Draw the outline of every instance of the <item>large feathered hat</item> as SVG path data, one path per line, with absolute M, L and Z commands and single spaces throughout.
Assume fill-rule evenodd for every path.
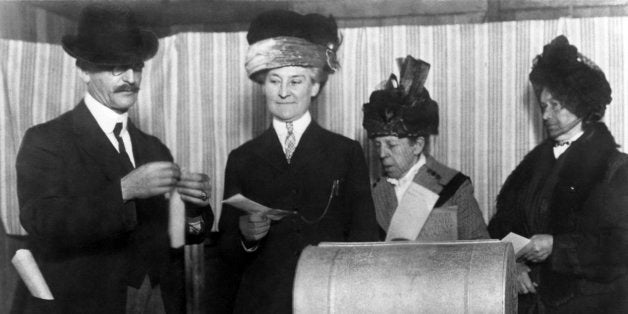
M 260 14 L 250 25 L 247 37 L 249 45 L 245 65 L 248 76 L 254 80 L 256 74 L 262 71 L 287 66 L 296 66 L 320 68 L 331 74 L 340 67 L 336 57 L 336 53 L 340 45 L 340 40 L 336 23 L 333 17 L 325 17 L 319 14 L 311 14 L 303 15 L 292 11 L 282 10 L 274 10 Z
M 606 107 L 611 101 L 611 87 L 602 70 L 588 58 L 581 54 L 575 46 L 571 45 L 565 35 L 560 35 L 544 46 L 543 53 L 534 59 L 532 71 L 529 76 L 530 80 L 539 94 L 543 88 L 548 88 L 553 95 L 564 102 L 565 106 L 577 116 L 582 118 L 585 123 L 597 121 L 603 117 Z
M 407 56 L 401 65 L 399 81 L 395 75 L 391 74 L 383 89 L 375 91 L 370 95 L 369 102 L 363 105 L 364 116 L 363 121 L 363 126 L 367 131 L 369 138 L 384 136 L 411 137 L 438 134 L 439 117 L 438 112 L 438 104 L 432 100 L 424 84 L 430 69 L 430 65 L 424 61 L 416 59 L 411 56 Z
M 150 31 L 140 29 L 133 13 L 127 6 L 119 3 L 94 3 L 86 6 L 81 12 L 78 23 L 77 35 L 65 35 L 62 39 L 62 45 L 65 51 L 73 57 L 99 65 L 124 65 L 142 62 L 154 56 L 158 49 L 159 44 L 156 35 Z

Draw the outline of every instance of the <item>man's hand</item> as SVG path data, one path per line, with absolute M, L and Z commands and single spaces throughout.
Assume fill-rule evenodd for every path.
M 209 176 L 203 173 L 193 173 L 182 171 L 181 174 L 180 180 L 177 184 L 177 189 L 183 201 L 186 202 L 191 203 L 199 207 L 203 207 L 209 205 L 209 201 L 211 190 L 211 185 L 209 180 Z
M 543 261 L 551 254 L 553 246 L 553 236 L 548 234 L 537 234 L 532 236 L 529 243 L 521 249 L 521 250 L 518 254 L 522 260 L 530 261 L 534 263 L 538 263 Z
M 516 263 L 517 283 L 517 292 L 520 294 L 537 293 L 536 288 L 537 284 L 532 282 L 528 273 L 532 270 L 528 266 L 523 263 Z
M 158 195 L 164 194 L 168 192 L 175 186 L 181 175 L 178 166 L 171 162 L 151 162 L 138 167 L 121 179 L 122 199 L 126 201 L 133 199 L 143 199 Z
M 271 220 L 267 217 L 262 215 L 242 215 L 239 219 L 239 227 L 241 232 L 243 236 L 246 241 L 257 241 L 263 238 L 269 232 Z

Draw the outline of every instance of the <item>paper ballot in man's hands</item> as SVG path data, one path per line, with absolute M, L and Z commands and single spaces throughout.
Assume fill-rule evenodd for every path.
M 25 249 L 16 250 L 15 256 L 12 258 L 12 262 L 22 280 L 23 280 L 31 295 L 37 298 L 48 300 L 52 300 L 54 299 L 50 290 L 44 279 L 42 274 L 31 252 Z
M 249 199 L 241 194 L 238 193 L 225 200 L 221 201 L 224 203 L 232 206 L 244 211 L 248 214 L 254 215 L 255 214 L 265 216 L 272 220 L 276 221 L 280 220 L 286 216 L 295 214 L 295 212 L 286 210 L 276 209 L 270 208 Z

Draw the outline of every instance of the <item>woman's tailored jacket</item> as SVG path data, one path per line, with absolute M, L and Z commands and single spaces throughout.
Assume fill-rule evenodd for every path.
M 538 295 L 523 295 L 519 297 L 520 309 L 539 313 L 570 309 L 577 309 L 586 313 L 586 306 L 597 307 L 596 313 L 627 312 L 626 304 L 628 273 L 628 156 L 618 151 L 613 137 L 603 123 L 596 123 L 587 127 L 583 135 L 576 141 L 556 161 L 553 154 L 553 144 L 550 139 L 542 143 L 529 153 L 508 178 L 497 199 L 497 212 L 489 224 L 489 232 L 493 238 L 502 238 L 511 231 L 528 238 L 536 234 L 552 234 L 553 246 L 551 254 L 544 262 L 528 265 L 532 267 L 531 279 L 538 284 Z
M 367 168 L 362 149 L 358 143 L 324 129 L 312 121 L 304 133 L 292 157 L 290 165 L 286 160 L 282 147 L 273 128 L 268 129 L 261 135 L 231 152 L 227 164 L 225 182 L 225 199 L 238 193 L 269 207 L 298 212 L 279 221 L 273 221 L 268 234 L 260 241 L 256 252 L 245 252 L 238 225 L 239 217 L 243 212 L 228 205 L 223 207 L 220 223 L 221 236 L 220 247 L 224 257 L 232 267 L 240 267 L 242 278 L 235 304 L 235 313 L 290 313 L 292 309 L 292 289 L 296 266 L 300 253 L 306 246 L 328 241 L 340 242 L 347 241 L 377 241 L 377 230 Z
M 426 155 L 426 164 L 421 167 L 413 179 L 415 183 L 427 188 L 440 195 L 436 207 L 457 206 L 457 234 L 459 240 L 484 239 L 489 237 L 478 203 L 474 196 L 473 186 L 469 178 L 454 170 L 438 162 L 431 155 Z M 383 178 L 374 183 L 373 194 L 377 220 L 379 224 L 381 239 L 385 238 L 385 232 L 388 228 L 398 204 L 393 185 Z M 428 219 L 422 230 L 429 229 L 430 220 Z M 417 241 L 422 239 L 423 232 L 419 234 Z

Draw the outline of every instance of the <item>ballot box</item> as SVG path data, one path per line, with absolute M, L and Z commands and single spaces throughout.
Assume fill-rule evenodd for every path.
M 515 260 L 512 245 L 494 240 L 476 240 L 478 241 L 423 242 L 323 243 L 317 246 L 308 246 L 301 254 L 295 276 L 293 307 L 296 314 L 311 313 L 517 313 L 517 302 Z

